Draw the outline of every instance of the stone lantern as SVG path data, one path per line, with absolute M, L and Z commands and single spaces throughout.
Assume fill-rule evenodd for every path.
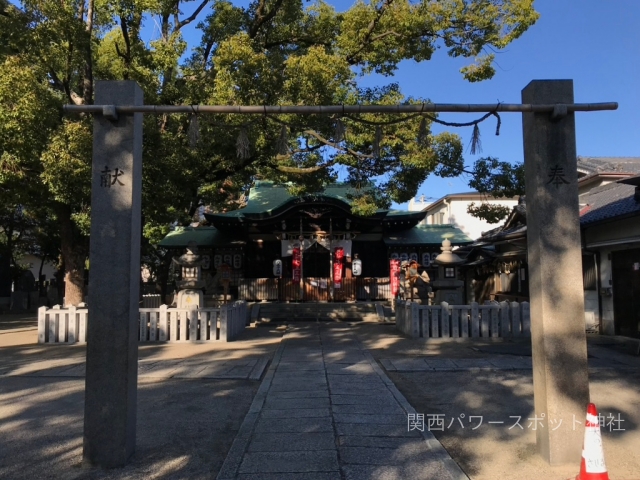
M 182 280 L 177 282 L 177 286 L 180 290 L 177 295 L 177 308 L 183 308 L 196 307 L 201 308 L 204 303 L 203 291 L 202 290 L 205 286 L 205 282 L 201 277 L 201 269 L 204 261 L 198 253 L 197 243 L 194 241 L 190 241 L 186 249 L 186 253 L 181 256 L 177 259 L 173 259 L 174 262 L 182 267 Z
M 438 279 L 432 282 L 432 287 L 435 293 L 435 303 L 438 304 L 444 301 L 450 304 L 459 305 L 463 303 L 463 291 L 464 281 L 458 278 L 458 266 L 463 263 L 462 259 L 452 252 L 451 242 L 447 236 L 441 246 L 442 253 L 436 257 L 435 262 L 438 266 Z

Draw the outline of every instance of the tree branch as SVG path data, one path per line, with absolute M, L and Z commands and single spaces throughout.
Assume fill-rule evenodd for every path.
M 206 66 L 208 61 L 208 58 L 210 54 L 213 47 L 214 41 L 215 40 L 211 39 L 207 42 L 203 55 L 203 70 L 206 70 Z
M 126 69 L 124 75 L 126 81 L 129 76 L 129 71 L 131 60 L 131 44 L 129 36 L 127 22 L 125 18 L 121 14 L 120 19 L 120 24 L 122 33 L 126 48 L 126 52 L 123 54 L 120 50 L 116 40 L 115 46 L 117 54 L 125 61 L 125 65 Z
M 286 45 L 298 43 L 304 43 L 308 45 L 319 45 L 327 47 L 331 46 L 331 42 L 322 42 L 317 40 L 310 37 L 292 37 L 294 38 L 285 39 L 269 42 L 264 42 L 264 48 L 267 49 L 277 46 L 281 46 Z
M 256 17 L 254 23 L 250 29 L 249 34 L 251 39 L 255 38 L 259 30 L 264 24 L 270 20 L 275 16 L 282 5 L 284 0 L 276 0 L 275 4 L 271 10 L 265 14 L 264 9 L 266 4 L 266 0 L 260 0 L 258 7 L 256 11 Z
M 88 38 L 87 39 L 87 47 L 83 83 L 83 104 L 91 104 L 93 97 L 93 85 L 92 62 L 92 51 L 91 47 L 93 26 L 93 22 L 94 0 L 89 0 L 87 11 L 86 30 Z
M 51 80 L 50 82 L 50 86 L 55 89 L 66 94 L 75 105 L 83 105 L 83 99 L 76 93 L 69 88 L 65 86 L 63 82 L 59 78 L 52 68 L 48 72 Z
M 346 147 L 343 147 L 336 143 L 330 141 L 326 139 L 313 130 L 305 130 L 304 133 L 308 135 L 312 136 L 324 144 L 332 147 L 343 152 L 348 153 L 353 156 L 357 158 L 363 158 L 370 159 L 375 158 L 371 155 L 363 154 L 353 150 Z
M 180 30 L 181 28 L 195 20 L 196 18 L 206 5 L 208 4 L 209 0 L 203 0 L 203 1 L 197 8 L 192 15 L 178 23 L 175 28 L 175 31 Z
M 352 64 L 357 63 L 356 55 L 357 55 L 370 45 L 372 41 L 371 36 L 373 32 L 378 24 L 381 18 L 393 2 L 395 0 L 385 0 L 381 7 L 376 12 L 376 17 L 372 19 L 366 31 L 363 39 L 361 43 L 361 47 L 358 51 L 353 54 L 348 55 L 346 59 L 348 63 Z
M 279 165 L 275 168 L 285 173 L 300 174 L 307 174 L 316 172 L 323 169 L 334 165 L 336 161 L 332 161 L 325 164 L 312 167 L 294 167 Z M 275 159 L 283 159 L 288 157 L 279 155 Z
M 369 39 L 368 43 L 361 46 L 358 50 L 347 57 L 347 61 L 352 64 L 357 62 L 357 56 L 369 46 L 376 41 L 391 35 L 398 37 L 402 37 L 402 35 L 394 31 L 390 31 L 377 35 Z

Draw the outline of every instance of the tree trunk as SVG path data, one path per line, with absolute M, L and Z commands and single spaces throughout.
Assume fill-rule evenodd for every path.
M 81 268 L 67 269 L 65 273 L 65 307 L 70 306 L 75 306 L 84 301 L 84 267 Z
M 11 256 L 9 252 L 5 251 L 0 251 L 0 297 L 11 297 L 11 286 L 12 282 L 11 267 Z
M 45 290 L 44 283 L 42 280 L 42 273 L 46 258 L 46 254 L 43 254 L 42 258 L 41 259 L 41 263 L 39 269 L 38 281 L 39 297 L 47 296 L 45 294 Z
M 13 282 L 11 265 L 13 256 L 13 234 L 14 232 L 13 211 L 10 215 L 8 225 L 4 225 L 3 228 L 6 240 L 5 244 L 0 252 L 0 297 L 11 297 L 12 284 Z
M 64 277 L 65 285 L 64 295 L 65 299 L 65 307 L 73 305 L 76 306 L 84 300 L 84 272 L 86 256 L 86 250 L 84 243 L 71 218 L 71 211 L 69 207 L 62 205 L 59 210 L 59 217 L 61 224 L 61 248 L 63 260 L 65 267 L 65 273 Z

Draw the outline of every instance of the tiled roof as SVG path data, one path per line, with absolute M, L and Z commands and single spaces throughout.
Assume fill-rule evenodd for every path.
M 640 215 L 640 202 L 634 199 L 635 186 L 618 183 L 611 183 L 592 190 L 581 198 L 581 203 L 587 204 L 589 208 L 582 208 L 580 222 L 582 226 L 588 225 L 617 217 L 633 215 L 635 214 Z
M 183 248 L 187 246 L 190 241 L 195 241 L 199 247 L 222 246 L 231 246 L 242 245 L 247 242 L 242 239 L 238 239 L 224 232 L 222 232 L 213 227 L 179 227 L 172 231 L 161 241 L 159 245 L 166 248 Z
M 422 245 L 441 245 L 443 240 L 448 237 L 453 245 L 464 245 L 472 243 L 473 240 L 466 235 L 458 228 L 452 225 L 446 224 L 442 225 L 420 225 L 410 229 L 399 232 L 385 233 L 384 238 L 385 244 L 389 246 Z
M 586 157 L 578 156 L 577 161 L 578 171 L 583 173 L 588 176 L 603 173 L 637 174 L 640 173 L 640 157 Z

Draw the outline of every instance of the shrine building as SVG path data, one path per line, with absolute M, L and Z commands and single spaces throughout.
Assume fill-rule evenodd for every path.
M 207 281 L 205 297 L 220 294 L 222 274 L 234 298 L 249 301 L 322 301 L 388 300 L 395 296 L 396 285 L 390 283 L 390 271 L 402 261 L 416 259 L 426 270 L 432 280 L 438 280 L 438 269 L 434 262 L 436 256 L 440 254 L 443 240 L 447 237 L 454 247 L 473 243 L 461 230 L 451 225 L 427 225 L 423 222 L 426 212 L 416 212 L 380 209 L 370 216 L 353 215 L 349 199 L 351 187 L 344 184 L 329 184 L 322 192 L 298 197 L 290 195 L 286 186 L 259 180 L 251 189 L 246 206 L 240 209 L 223 213 L 204 213 L 208 226 L 178 227 L 163 239 L 159 246 L 172 250 L 175 257 L 181 255 L 190 241 L 195 241 L 204 260 L 203 276 Z

